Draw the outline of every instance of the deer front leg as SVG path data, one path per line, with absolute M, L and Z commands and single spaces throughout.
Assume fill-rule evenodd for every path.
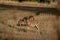
M 39 29 L 39 27 L 37 25 L 35 26 L 38 31 Z

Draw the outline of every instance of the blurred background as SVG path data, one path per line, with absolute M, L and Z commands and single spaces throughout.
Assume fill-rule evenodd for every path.
M 60 40 L 60 8 L 59 10 L 60 6 L 59 7 L 60 0 L 58 0 L 58 3 L 57 0 L 0 0 L 0 40 Z M 29 30 L 26 29 L 26 26 L 18 26 L 16 25 L 18 20 L 21 18 L 25 17 L 26 16 L 31 16 L 29 15 L 33 15 L 36 20 L 37 20 L 39 24 L 38 29 L 39 27 L 39 31 L 38 31 L 33 28 L 32 28 Z

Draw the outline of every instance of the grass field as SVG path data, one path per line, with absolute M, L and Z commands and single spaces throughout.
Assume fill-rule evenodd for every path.
M 22 10 L 10 9 L 11 10 L 8 9 L 6 10 L 0 10 L 0 40 L 58 40 L 58 37 L 56 29 L 55 29 L 58 22 L 57 23 L 56 15 L 49 14 L 45 14 L 41 13 L 40 15 L 36 16 L 38 15 L 34 15 L 36 14 L 32 11 L 26 11 Z M 36 18 L 35 19 L 39 21 L 39 31 L 33 30 L 35 29 L 31 30 L 26 30 L 25 31 L 26 27 L 23 29 L 19 29 L 22 27 L 16 26 L 16 24 L 18 19 L 23 17 L 26 16 L 30 16 L 28 15 L 32 15 Z M 27 36 L 27 37 L 26 38 L 26 36 Z

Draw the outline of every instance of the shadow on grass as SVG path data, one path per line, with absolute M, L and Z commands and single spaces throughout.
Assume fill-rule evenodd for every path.
M 17 31 L 22 32 L 27 32 L 27 30 L 25 29 L 17 29 Z

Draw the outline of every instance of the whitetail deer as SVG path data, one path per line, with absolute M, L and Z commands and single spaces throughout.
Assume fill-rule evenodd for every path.
M 17 25 L 20 26 L 27 26 L 27 29 L 31 29 L 28 27 L 34 27 L 38 30 L 39 30 L 38 26 L 38 22 L 35 20 L 33 16 L 28 16 L 30 17 L 24 17 L 24 18 L 19 20 Z

